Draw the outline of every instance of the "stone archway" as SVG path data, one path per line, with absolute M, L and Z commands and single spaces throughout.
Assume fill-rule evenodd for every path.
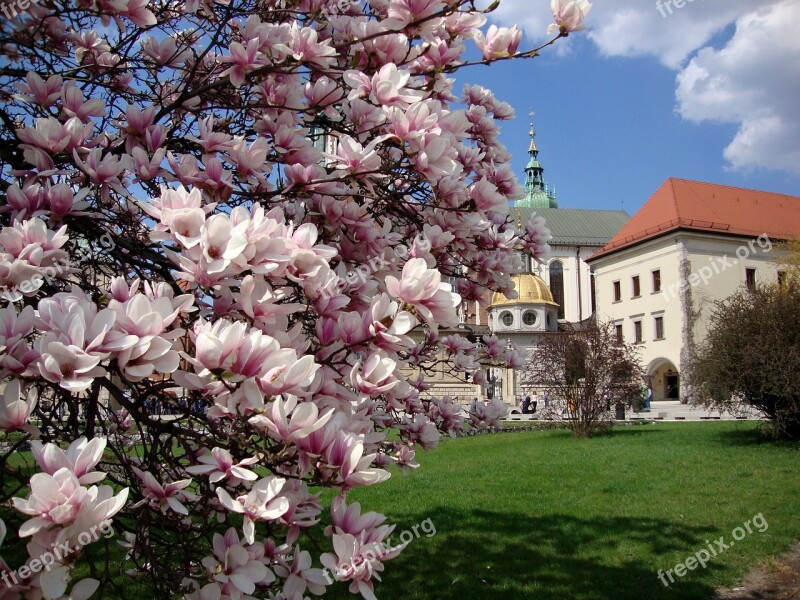
M 657 358 L 650 362 L 647 369 L 647 373 L 649 384 L 653 392 L 652 401 L 676 400 L 680 400 L 680 374 L 674 363 L 665 358 Z

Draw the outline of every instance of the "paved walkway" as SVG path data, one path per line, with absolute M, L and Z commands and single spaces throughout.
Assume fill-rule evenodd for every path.
M 735 416 L 728 413 L 723 414 L 718 411 L 710 411 L 704 408 L 680 403 L 679 401 L 659 401 L 651 403 L 651 411 L 639 412 L 626 410 L 626 420 L 635 420 L 639 419 L 673 421 L 697 421 L 736 420 L 759 420 L 764 419 L 759 411 L 749 410 L 739 416 Z M 506 420 L 539 420 L 541 416 L 540 411 L 532 415 L 510 414 Z

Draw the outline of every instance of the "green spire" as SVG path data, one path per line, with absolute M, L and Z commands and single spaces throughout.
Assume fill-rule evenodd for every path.
M 525 169 L 526 177 L 525 187 L 527 194 L 525 198 L 516 202 L 515 207 L 538 208 L 558 208 L 555 191 L 555 188 L 551 192 L 548 188 L 543 176 L 544 169 L 538 160 L 538 149 L 536 145 L 535 138 L 536 132 L 531 121 L 529 135 L 530 133 L 530 143 L 528 152 L 530 157 L 529 161 Z M 530 116 L 533 117 L 534 113 L 530 112 Z

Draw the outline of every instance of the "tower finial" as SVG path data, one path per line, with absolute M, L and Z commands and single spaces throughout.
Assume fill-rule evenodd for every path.
M 517 201 L 517 206 L 529 207 L 552 208 L 559 208 L 555 196 L 555 188 L 551 193 L 548 189 L 543 175 L 544 169 L 538 159 L 539 151 L 535 140 L 536 132 L 534 125 L 533 118 L 535 114 L 532 108 L 528 112 L 530 119 L 530 127 L 529 132 L 530 138 L 528 152 L 529 156 L 529 160 L 525 170 L 526 175 L 525 188 L 527 194 L 525 199 Z

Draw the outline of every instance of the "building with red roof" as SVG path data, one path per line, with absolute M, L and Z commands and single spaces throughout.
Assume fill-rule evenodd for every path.
M 800 237 L 800 197 L 673 178 L 669 178 L 610 241 L 587 260 L 594 273 L 598 319 L 613 321 L 619 338 L 640 344 L 655 400 L 687 398 L 691 392 L 679 376 L 707 331 L 714 303 L 729 296 L 742 287 L 772 282 L 781 278 L 774 242 Z

